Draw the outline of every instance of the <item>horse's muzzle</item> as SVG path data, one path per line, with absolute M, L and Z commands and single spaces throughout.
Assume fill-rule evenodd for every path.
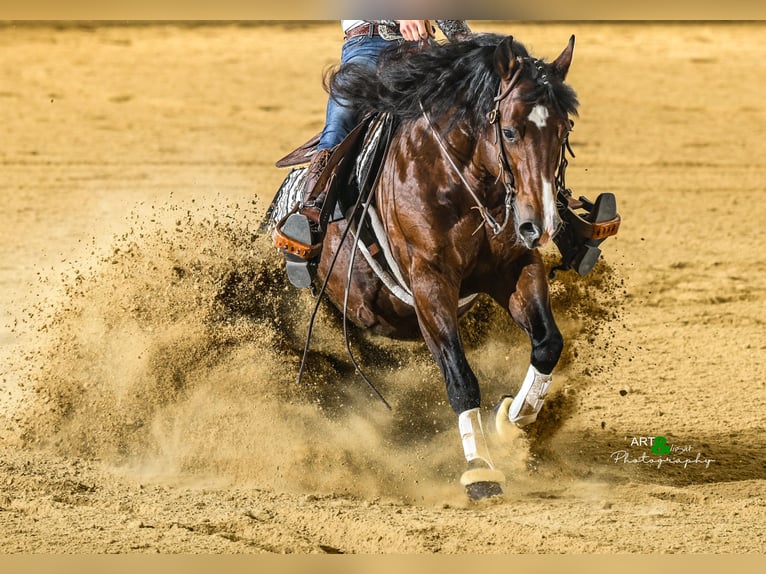
M 532 221 L 527 220 L 519 224 L 518 229 L 518 235 L 522 243 L 526 248 L 531 249 L 539 247 L 541 243 L 541 238 L 543 234 L 541 226 Z

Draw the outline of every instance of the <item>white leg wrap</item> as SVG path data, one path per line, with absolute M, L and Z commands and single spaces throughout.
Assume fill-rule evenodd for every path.
M 480 409 L 476 408 L 462 412 L 459 416 L 458 422 L 464 451 L 466 459 L 469 462 L 477 458 L 481 458 L 491 466 L 493 466 L 491 461 L 482 426 L 481 420 Z
M 479 482 L 496 482 L 501 483 L 505 481 L 503 473 L 495 469 L 490 457 L 481 422 L 480 408 L 476 408 L 465 411 L 459 415 L 458 423 L 465 456 L 470 465 L 473 461 L 481 464 L 475 464 L 474 467 L 464 473 L 461 478 L 461 484 L 467 485 Z
M 535 421 L 543 405 L 546 394 L 552 382 L 552 375 L 543 374 L 530 365 L 529 369 L 519 391 L 511 403 L 508 414 L 509 420 L 517 425 L 522 426 L 529 424 Z

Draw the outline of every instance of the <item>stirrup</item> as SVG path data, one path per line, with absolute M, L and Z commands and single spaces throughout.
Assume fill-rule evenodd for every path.
M 317 266 L 316 260 L 322 249 L 322 242 L 313 243 L 312 224 L 306 216 L 294 211 L 276 225 L 273 235 L 274 245 L 282 251 L 285 257 L 287 277 L 291 284 L 299 288 L 311 287 Z
M 559 189 L 559 212 L 565 224 L 560 233 L 554 236 L 554 241 L 562 255 L 562 263 L 552 270 L 550 276 L 554 277 L 557 270 L 573 269 L 581 276 L 587 275 L 595 266 L 601 253 L 600 244 L 607 238 L 616 234 L 619 228 L 621 220 L 616 208 L 616 199 L 613 193 L 601 193 L 593 203 L 582 196 L 576 200 L 571 195 L 571 190 L 560 190 Z M 583 215 L 576 213 L 575 209 L 584 209 L 587 213 Z
M 573 225 L 577 234 L 587 240 L 600 241 L 617 234 L 621 220 L 616 208 L 616 198 L 613 193 L 602 193 L 597 198 L 595 202 L 591 202 L 582 195 L 578 200 L 574 200 L 571 196 L 567 198 L 568 203 L 564 216 L 568 222 Z M 588 214 L 584 217 L 575 211 L 579 207 L 583 208 Z
M 576 218 L 575 229 L 580 236 L 589 237 L 583 243 L 574 259 L 573 266 L 579 275 L 583 276 L 589 273 L 596 264 L 601 253 L 600 244 L 607 238 L 617 233 L 621 220 L 616 208 L 616 199 L 613 193 L 604 193 L 599 195 L 588 211 L 588 226 L 579 225 L 581 218 Z

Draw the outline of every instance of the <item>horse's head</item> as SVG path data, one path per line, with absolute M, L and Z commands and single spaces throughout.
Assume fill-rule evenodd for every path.
M 513 39 L 509 35 L 498 44 L 494 56 L 495 67 L 501 79 L 494 110 L 490 114 L 490 121 L 494 124 L 495 136 L 489 139 L 494 162 L 499 160 L 501 170 L 512 172 L 506 175 L 506 184 L 514 187 L 513 204 L 516 233 L 519 242 L 529 249 L 543 245 L 555 235 L 560 224 L 556 203 L 555 179 L 563 147 L 571 127 L 569 113 L 576 113 L 577 100 L 573 90 L 564 83 L 572 58 L 574 43 L 574 35 L 560 55 L 551 63 L 515 53 Z

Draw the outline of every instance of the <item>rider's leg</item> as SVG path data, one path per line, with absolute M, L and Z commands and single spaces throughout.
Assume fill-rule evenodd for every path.
M 327 104 L 325 126 L 317 147 L 317 151 L 308 167 L 303 204 L 297 212 L 290 215 L 281 226 L 279 231 L 290 240 L 305 246 L 321 245 L 323 238 L 323 230 L 317 225 L 326 194 L 324 189 L 315 189 L 317 182 L 325 168 L 333 148 L 341 142 L 354 128 L 358 119 L 354 110 L 343 103 L 331 94 Z M 354 63 L 373 67 L 377 65 L 378 56 L 388 42 L 379 36 L 356 36 L 345 42 L 342 49 L 341 64 Z M 310 286 L 314 276 L 318 257 L 316 248 L 289 252 L 284 250 L 288 278 L 293 285 L 301 288 Z
M 302 205 L 279 226 L 279 232 L 290 241 L 308 247 L 322 244 L 323 232 L 319 225 L 319 221 L 326 194 L 325 189 L 316 189 L 316 185 L 327 165 L 333 149 L 354 126 L 355 118 L 352 110 L 341 105 L 330 96 L 327 107 L 327 122 L 317 149 L 307 169 Z M 288 280 L 295 287 L 304 288 L 311 286 L 316 270 L 316 260 L 318 256 L 318 249 L 297 249 L 290 251 L 284 250 Z
M 316 185 L 319 179 L 326 167 L 332 152 L 332 148 L 323 148 L 316 151 L 307 169 L 303 200 L 303 205 L 299 212 L 315 223 L 318 223 L 325 196 L 325 190 L 320 190 L 316 189 Z
M 304 196 L 306 205 L 302 211 L 310 220 L 318 221 L 325 196 L 325 190 L 314 190 L 315 185 L 326 165 L 331 150 L 340 143 L 353 130 L 358 120 L 356 112 L 341 99 L 331 94 L 327 101 L 325 124 L 317 148 L 317 153 L 309 166 Z M 341 64 L 351 64 L 372 67 L 376 66 L 380 52 L 389 42 L 378 36 L 358 36 L 350 39 L 343 44 L 341 56 Z

